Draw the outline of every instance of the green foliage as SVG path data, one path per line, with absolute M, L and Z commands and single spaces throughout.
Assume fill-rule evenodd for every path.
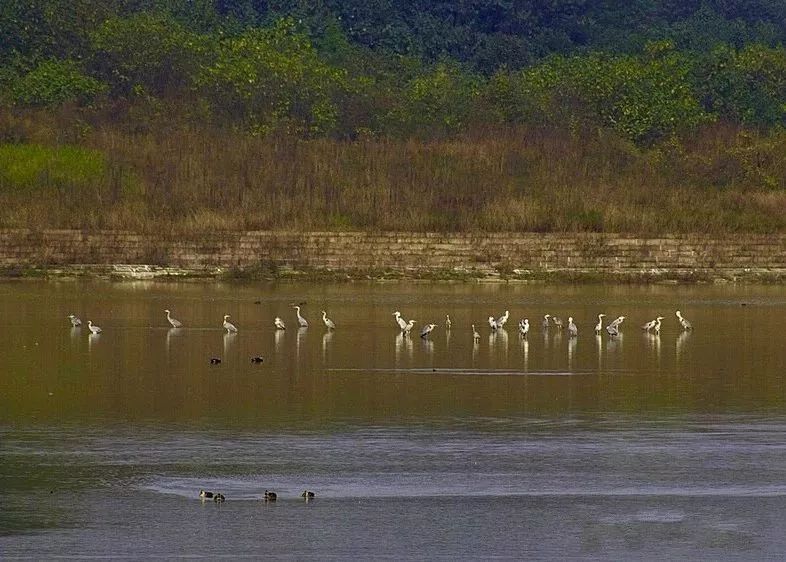
M 87 102 L 106 90 L 114 108 L 126 109 L 101 118 L 134 120 L 140 127 L 178 115 L 197 121 L 209 120 L 259 134 L 282 130 L 305 137 L 326 136 L 357 138 L 373 135 L 439 137 L 503 125 L 550 125 L 573 131 L 597 127 L 612 129 L 640 146 L 716 119 L 768 128 L 786 125 L 786 2 L 755 0 L 734 3 L 721 0 L 632 0 L 628 2 L 469 0 L 333 0 L 282 2 L 246 0 L 72 0 L 5 0 L 0 7 L 0 103 L 50 106 L 70 101 Z
M 31 144 L 1 144 L 0 149 L 0 191 L 5 192 L 29 192 L 37 190 L 45 190 L 52 187 L 63 189 L 88 186 L 104 178 L 107 171 L 106 159 L 101 152 L 80 147 L 66 146 L 54 148 Z
M 667 44 L 650 44 L 646 56 L 619 55 L 615 56 L 599 53 L 570 57 L 555 57 L 540 65 L 522 72 L 519 96 L 531 98 L 538 109 L 548 120 L 565 123 L 577 119 L 611 127 L 631 140 L 646 141 L 670 134 L 679 129 L 694 127 L 710 118 L 702 109 L 694 93 L 690 79 L 691 63 Z
M 757 44 L 752 44 L 739 51 L 727 46 L 718 46 L 697 65 L 695 76 L 698 90 L 707 110 L 729 119 L 743 123 L 760 126 L 770 126 L 774 124 L 786 125 L 786 50 L 782 48 L 772 48 Z
M 292 20 L 281 20 L 269 28 L 251 30 L 239 36 L 221 40 L 215 62 L 204 69 L 199 77 L 199 86 L 218 111 L 224 111 L 236 118 L 247 120 L 250 127 L 258 131 L 267 131 L 280 128 L 307 135 L 331 132 L 336 127 L 339 110 L 336 100 L 347 87 L 345 72 L 320 60 L 308 37 L 296 31 Z
M 92 35 L 93 47 L 95 51 L 93 64 L 98 74 L 111 84 L 116 93 L 124 95 L 143 92 L 155 95 L 178 94 L 190 88 L 210 50 L 208 38 L 188 30 L 169 15 L 155 13 L 142 13 L 126 18 L 115 17 L 103 23 Z
M 431 71 L 420 74 L 406 84 L 400 102 L 390 115 L 390 126 L 404 133 L 431 136 L 438 136 L 457 132 L 465 128 L 470 121 L 475 101 L 480 92 L 480 81 L 475 77 L 462 71 L 453 65 L 439 64 Z
M 17 79 L 11 87 L 12 96 L 16 103 L 27 105 L 50 106 L 58 105 L 67 102 L 89 102 L 105 90 L 105 85 L 93 78 L 82 73 L 74 61 L 49 60 L 43 62 L 31 71 Z

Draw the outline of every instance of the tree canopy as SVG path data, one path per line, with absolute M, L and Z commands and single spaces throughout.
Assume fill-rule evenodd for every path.
M 279 0 L 91 0 L 5 0 L 0 6 L 0 102 L 8 106 L 56 106 L 70 103 L 85 106 L 165 104 L 186 117 L 261 134 L 281 130 L 303 136 L 350 138 L 360 135 L 441 137 L 481 126 L 540 123 L 561 127 L 604 126 L 639 144 L 719 119 L 761 128 L 786 126 L 786 3 L 779 0 L 632 0 L 625 2 L 594 2 L 587 0 L 464 0 L 332 0 L 283 2 Z

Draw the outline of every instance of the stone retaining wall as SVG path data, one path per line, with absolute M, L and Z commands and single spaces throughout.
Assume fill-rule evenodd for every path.
M 595 274 L 620 278 L 745 279 L 786 280 L 786 235 L 713 237 L 701 235 L 665 236 L 654 238 L 606 234 L 553 234 L 519 233 L 471 234 L 338 232 L 312 232 L 304 233 L 263 231 L 209 234 L 187 239 L 172 238 L 113 231 L 91 233 L 69 230 L 28 231 L 0 230 L 0 267 L 5 269 L 46 268 L 81 265 L 110 266 L 117 264 L 143 264 L 198 272 L 222 269 L 263 269 L 271 271 L 337 271 L 349 273 L 386 273 L 426 277 L 438 273 L 478 277 L 528 278 L 556 274 Z

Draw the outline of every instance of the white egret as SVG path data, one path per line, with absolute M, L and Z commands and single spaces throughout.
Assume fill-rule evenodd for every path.
M 481 336 L 480 335 L 477 331 L 474 324 L 472 324 L 473 338 L 474 343 L 479 341 Z
M 445 326 L 446 330 L 450 330 L 451 329 L 452 323 L 449 315 L 446 315 Z
M 598 315 L 598 322 L 595 327 L 595 332 L 596 334 L 600 334 L 603 326 L 602 324 L 603 320 L 602 320 L 606 315 L 602 313 L 601 313 L 599 314 Z
M 556 316 L 552 316 L 552 320 L 557 328 L 562 329 L 563 327 L 563 322 L 560 318 Z
M 576 337 L 578 333 L 578 331 L 577 327 L 574 322 L 572 317 L 568 317 L 568 331 L 569 337 Z
M 610 335 L 615 336 L 619 334 L 619 326 L 624 320 L 626 316 L 620 316 L 613 321 L 606 329 Z
M 656 323 L 653 329 L 655 333 L 655 334 L 659 334 L 661 326 L 661 321 L 665 318 L 660 316 L 656 318 Z
M 427 338 L 437 325 L 435 324 L 429 324 L 425 326 L 421 332 L 420 337 L 423 338 Z
M 224 315 L 223 319 L 223 323 L 222 325 L 225 330 L 226 330 L 227 334 L 231 333 L 235 333 L 238 331 L 236 327 L 231 323 L 226 320 L 231 317 L 229 316 L 231 315 Z
M 545 314 L 544 317 L 542 324 L 543 329 L 546 330 L 548 329 L 550 324 L 549 319 L 551 317 L 550 314 Z
M 182 327 L 182 323 L 176 319 L 172 318 L 170 312 L 170 310 L 166 309 L 165 308 L 165 312 L 167 316 L 167 319 L 173 328 L 180 328 Z
M 402 331 L 406 330 L 407 325 L 407 321 L 402 318 L 400 313 L 401 312 L 397 311 L 393 313 L 393 314 L 397 323 Z
M 648 331 L 652 329 L 656 325 L 657 321 L 658 320 L 651 320 L 651 321 L 644 323 L 646 324 L 641 325 L 641 329 L 645 331 Z
M 285 330 L 286 328 L 285 324 L 281 318 L 279 317 L 275 317 L 274 322 L 274 324 L 277 330 Z
M 92 320 L 88 320 L 88 327 L 91 333 L 91 334 L 96 335 L 102 333 L 102 329 L 98 326 L 93 325 L 91 321 Z
M 527 318 L 524 319 L 519 322 L 519 330 L 522 336 L 526 337 L 528 333 L 529 329 L 529 322 Z
M 70 320 L 72 327 L 77 327 L 81 326 L 82 322 L 79 318 L 72 314 L 71 313 L 68 317 Z
M 402 331 L 405 335 L 409 335 L 410 332 L 416 322 L 415 320 L 411 320 L 407 323 L 406 323 Z
M 679 310 L 678 309 L 675 313 L 684 331 L 685 330 L 691 330 L 693 329 L 692 325 L 688 320 L 684 318 Z
M 497 328 L 502 328 L 508 320 L 509 316 L 509 312 L 507 309 L 504 314 L 495 321 L 497 326 Z
M 302 316 L 300 312 L 301 308 L 299 305 L 295 305 L 294 307 L 296 311 L 297 319 L 300 327 L 302 328 L 306 328 L 308 327 L 308 323 L 306 319 Z
M 334 330 L 336 327 L 334 322 L 326 316 L 326 311 L 322 310 L 322 319 L 326 327 L 330 330 Z
M 488 322 L 491 329 L 491 330 L 496 331 L 499 327 L 496 321 L 493 316 L 489 316 L 488 318 Z

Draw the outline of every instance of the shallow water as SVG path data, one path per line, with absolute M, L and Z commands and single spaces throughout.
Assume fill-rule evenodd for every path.
M 273 285 L 25 282 L 0 284 L 2 371 L 0 378 L 0 475 L 4 496 L 0 519 L 0 558 L 107 557 L 219 557 L 449 559 L 512 557 L 619 559 L 689 556 L 693 559 L 756 559 L 781 555 L 786 544 L 786 397 L 783 382 L 786 350 L 779 326 L 786 310 L 786 287 L 532 286 L 421 284 L 281 284 Z M 422 324 L 453 319 L 449 334 L 440 324 L 428 341 L 400 336 L 391 313 L 396 310 Z M 575 317 L 581 334 L 574 340 L 552 328 L 544 334 L 539 321 L 545 313 Z M 627 316 L 622 337 L 594 336 L 596 313 Z M 90 337 L 86 328 L 71 330 L 66 315 L 72 312 L 103 327 L 102 335 Z M 511 311 L 507 331 L 491 334 L 485 317 Z M 660 337 L 643 334 L 638 325 L 660 314 L 666 317 Z M 303 301 L 310 328 L 299 332 L 290 303 Z M 200 502 L 200 488 L 222 491 L 226 503 Z M 526 315 L 534 325 L 526 341 L 519 337 L 515 323 Z M 682 333 L 673 314 L 678 307 L 697 329 Z M 240 331 L 225 337 L 220 321 L 225 312 Z M 318 313 L 323 307 L 339 328 L 327 333 Z M 186 325 L 169 331 L 164 308 Z M 260 501 L 265 488 L 280 494 L 275 504 Z M 288 322 L 284 333 L 271 328 L 275 315 Z M 318 495 L 306 503 L 298 495 L 308 487 Z M 482 338 L 475 345 L 469 325 L 474 322 Z

